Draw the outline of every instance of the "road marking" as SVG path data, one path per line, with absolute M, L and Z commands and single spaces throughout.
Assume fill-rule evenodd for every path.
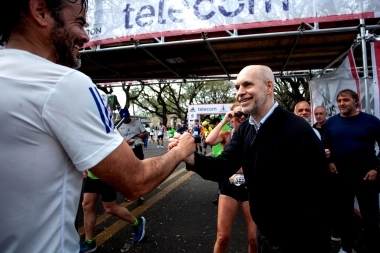
M 162 190 L 154 196 L 132 211 L 131 212 L 135 217 L 139 216 L 150 207 L 167 194 L 175 188 L 180 184 L 186 180 L 196 172 L 189 171 L 184 175 L 174 182 Z M 129 225 L 129 223 L 125 221 L 121 220 L 118 220 L 118 221 L 114 223 L 105 230 L 97 235 L 95 238 L 97 243 L 97 247 L 101 245 L 121 229 L 127 225 Z
M 103 222 L 109 218 L 113 216 L 106 213 L 104 213 L 100 215 L 97 218 L 95 226 L 96 226 Z M 185 171 L 185 168 L 181 168 L 181 169 L 170 175 L 161 185 L 156 188 L 158 188 L 164 184 L 169 181 L 173 178 L 182 173 Z M 135 202 L 133 201 L 129 202 L 124 202 L 120 204 L 119 205 L 126 208 L 133 203 Z M 79 236 L 85 235 L 84 234 L 84 226 L 83 226 L 79 228 L 78 231 Z M 162 190 L 161 190 L 162 192 L 165 188 Z M 149 201 L 148 199 L 147 203 Z

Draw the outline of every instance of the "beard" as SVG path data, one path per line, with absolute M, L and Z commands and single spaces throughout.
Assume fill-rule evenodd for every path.
M 267 98 L 262 94 L 257 95 L 259 96 L 254 97 L 252 106 L 246 107 L 240 106 L 242 107 L 242 111 L 250 115 L 257 115 L 261 113 L 261 111 L 266 103 L 267 103 Z M 264 96 L 261 96 L 262 95 Z
M 52 30 L 50 36 L 50 40 L 55 50 L 56 58 L 56 63 L 70 68 L 77 69 L 81 66 L 80 54 L 76 55 L 74 49 L 77 41 L 73 39 L 73 37 L 66 28 L 65 28 L 57 22 L 56 22 L 55 26 Z

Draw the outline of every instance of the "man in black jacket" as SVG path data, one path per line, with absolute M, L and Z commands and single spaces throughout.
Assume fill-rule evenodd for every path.
M 250 119 L 242 123 L 220 156 L 216 157 L 209 157 L 194 153 L 185 160 L 188 169 L 196 172 L 206 180 L 218 181 L 228 178 L 242 166 L 250 197 L 250 206 L 252 217 L 257 225 L 257 245 L 259 253 L 330 253 L 330 241 L 328 208 L 329 204 L 327 184 L 329 172 L 322 142 L 317 137 L 309 124 L 303 119 L 286 110 L 282 109 L 274 99 L 274 75 L 268 66 L 255 65 L 245 67 L 239 74 L 236 81 L 237 98 L 244 112 L 250 114 Z M 175 146 L 181 140 L 173 139 L 168 148 Z

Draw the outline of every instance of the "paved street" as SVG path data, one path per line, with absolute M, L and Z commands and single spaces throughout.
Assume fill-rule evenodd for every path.
M 212 202 L 217 193 L 217 183 L 204 180 L 197 175 L 184 169 L 184 164 L 180 164 L 170 178 L 155 190 L 146 196 L 143 204 L 139 205 L 135 202 L 124 202 L 124 197 L 119 193 L 117 202 L 126 207 L 136 216 L 143 216 L 147 219 L 146 234 L 146 239 L 134 246 L 132 242 L 133 232 L 130 224 L 111 216 L 105 215 L 99 202 L 97 206 L 98 222 L 96 229 L 98 249 L 96 253 L 126 252 L 137 253 L 168 253 L 199 252 L 212 253 L 216 235 L 217 208 Z M 239 212 L 235 221 L 232 238 L 226 252 L 242 253 L 247 251 L 246 227 L 241 212 Z M 157 145 L 150 143 L 148 149 L 144 149 L 146 158 L 163 154 L 167 149 L 157 149 Z M 79 232 L 83 237 L 83 214 L 80 206 L 78 214 Z M 332 243 L 331 253 L 336 253 L 339 249 L 339 243 Z M 362 253 L 359 248 L 358 253 Z

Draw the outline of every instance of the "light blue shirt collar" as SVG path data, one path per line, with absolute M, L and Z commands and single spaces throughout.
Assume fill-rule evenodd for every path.
M 256 124 L 253 119 L 251 115 L 248 122 L 255 127 L 256 131 L 258 131 L 262 125 L 273 112 L 275 109 L 275 108 L 279 106 L 278 102 L 276 100 L 274 104 L 272 107 L 268 112 L 261 120 L 262 121 L 260 121 L 258 126 L 256 126 Z

